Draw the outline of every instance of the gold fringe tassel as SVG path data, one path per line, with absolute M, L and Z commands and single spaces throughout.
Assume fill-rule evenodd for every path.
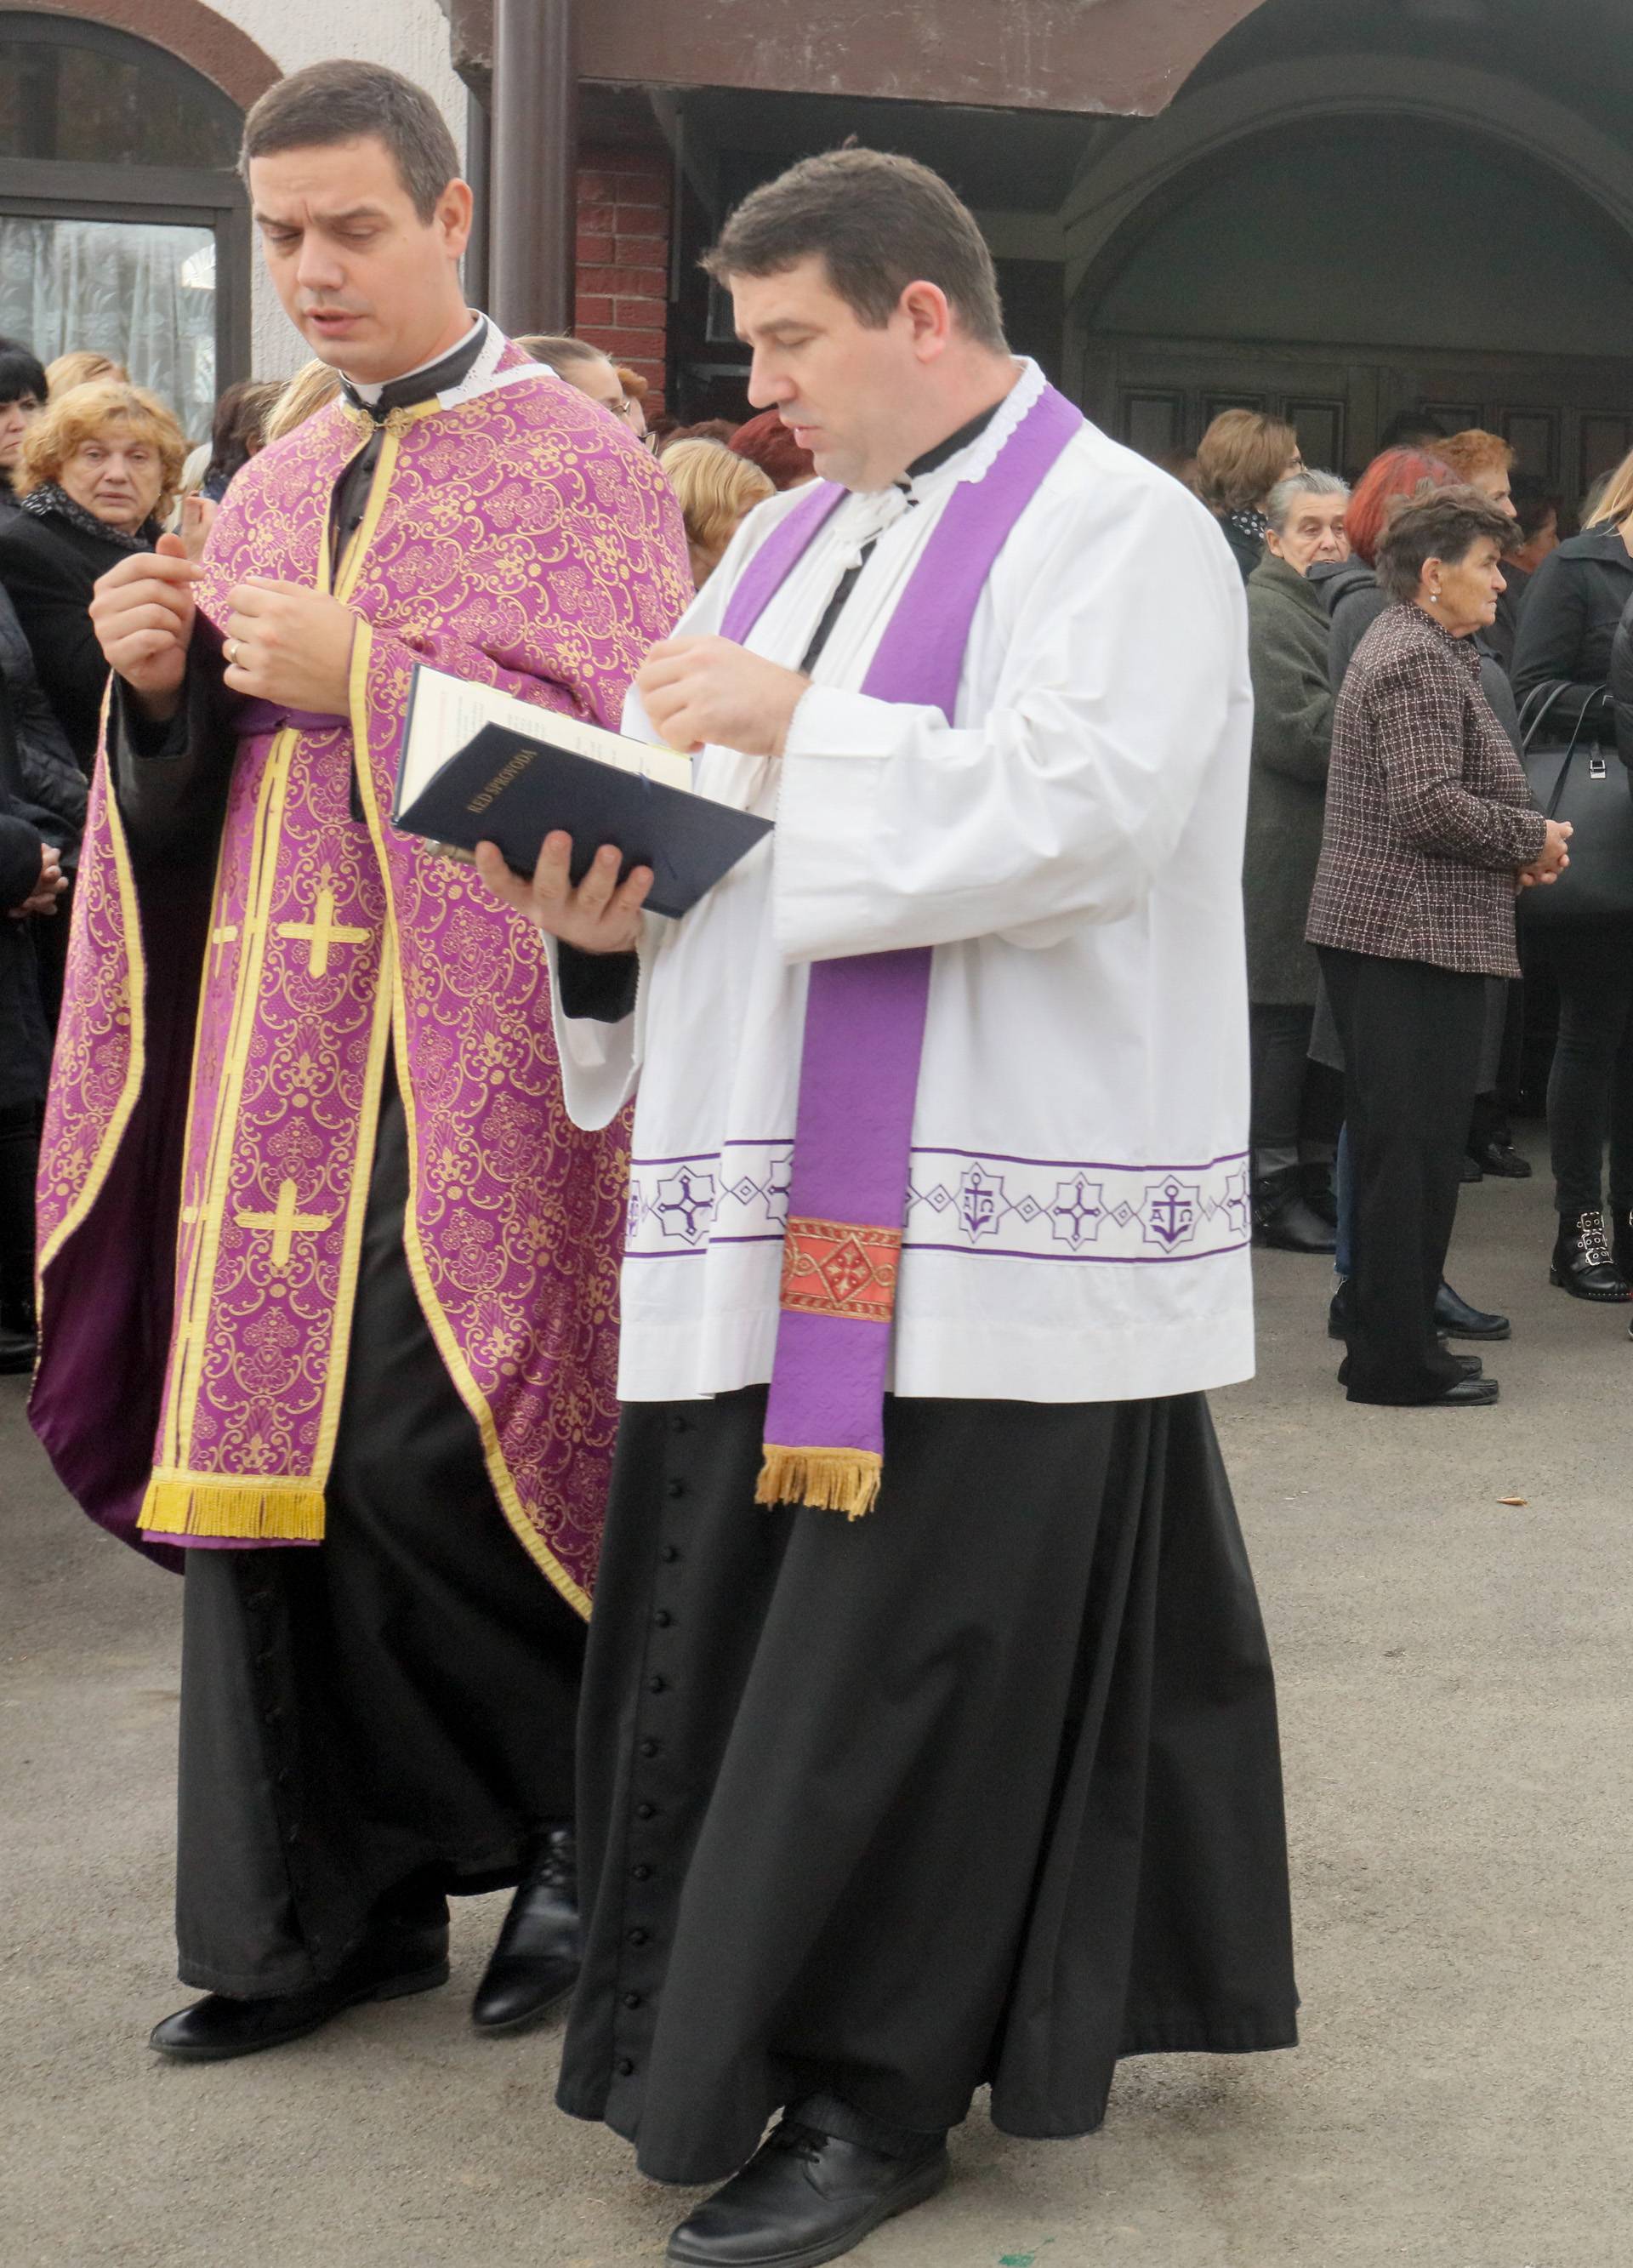
M 842 1511 L 850 1521 L 863 1517 L 874 1508 L 882 1479 L 882 1459 L 876 1452 L 786 1447 L 767 1443 L 754 1498 L 761 1506 L 791 1502 L 819 1509 Z
M 149 1485 L 137 1523 L 139 1529 L 165 1535 L 209 1536 L 261 1542 L 320 1542 L 325 1534 L 324 1491 L 308 1482 L 227 1481 L 204 1476 L 155 1476 Z

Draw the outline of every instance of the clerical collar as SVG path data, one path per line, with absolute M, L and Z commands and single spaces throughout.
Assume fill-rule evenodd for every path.
M 901 485 L 905 486 L 939 468 L 960 451 L 972 444 L 988 428 L 1008 394 L 981 412 L 944 440 L 916 458 L 907 468 Z
M 477 313 L 468 334 L 447 354 L 391 380 L 378 384 L 356 382 L 342 375 L 342 392 L 352 405 L 379 424 L 393 409 L 414 407 L 458 386 L 467 376 L 487 341 L 490 328 L 487 318 Z

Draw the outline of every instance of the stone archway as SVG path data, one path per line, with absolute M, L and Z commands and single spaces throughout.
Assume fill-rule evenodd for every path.
M 1141 235 L 1195 184 L 1197 173 L 1250 140 L 1317 120 L 1382 118 L 1476 134 L 1562 177 L 1633 243 L 1633 154 L 1562 104 L 1478 67 L 1437 63 L 1431 71 L 1406 57 L 1352 55 L 1264 66 L 1206 88 L 1120 139 L 1077 183 L 1062 213 L 1067 254 L 1066 291 L 1079 328 L 1111 277 L 1136 249 Z
M 162 48 L 209 79 L 244 111 L 283 74 L 281 66 L 251 37 L 202 0 L 29 0 L 34 11 L 102 24 Z

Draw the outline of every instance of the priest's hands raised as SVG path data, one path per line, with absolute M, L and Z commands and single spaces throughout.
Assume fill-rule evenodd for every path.
M 796 708 L 812 681 L 805 675 L 764 659 L 721 637 L 712 635 L 671 637 L 651 647 L 635 682 L 652 726 L 672 747 L 688 754 L 711 743 L 752 755 L 780 755 Z
M 158 538 L 156 551 L 129 555 L 96 582 L 88 612 L 108 666 L 129 686 L 139 709 L 156 720 L 166 721 L 178 710 L 195 614 L 193 587 L 201 574 L 179 537 L 166 534 Z
M 563 831 L 546 836 L 531 882 L 513 873 L 495 844 L 484 843 L 475 850 L 476 869 L 487 887 L 505 903 L 533 922 L 541 932 L 580 950 L 594 954 L 623 954 L 636 949 L 641 929 L 641 909 L 653 880 L 651 869 L 638 865 L 620 886 L 621 853 L 614 846 L 602 846 L 577 886 L 570 880 L 571 836 Z

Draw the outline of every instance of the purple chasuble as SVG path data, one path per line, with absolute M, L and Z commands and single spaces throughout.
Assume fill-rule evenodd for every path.
M 854 1519 L 873 1507 L 883 1472 L 883 1409 L 897 1277 L 908 1197 L 911 1133 L 929 994 L 932 950 L 920 947 L 815 961 L 810 969 L 776 1342 L 758 1499 L 842 1510 Z M 879 701 L 938 709 L 952 724 L 973 615 L 995 561 L 1019 517 L 1083 421 L 1079 410 L 1047 387 L 981 480 L 957 485 L 887 624 L 861 689 Z M 741 644 L 846 490 L 825 482 L 788 515 L 746 567 L 724 614 L 722 635 Z

